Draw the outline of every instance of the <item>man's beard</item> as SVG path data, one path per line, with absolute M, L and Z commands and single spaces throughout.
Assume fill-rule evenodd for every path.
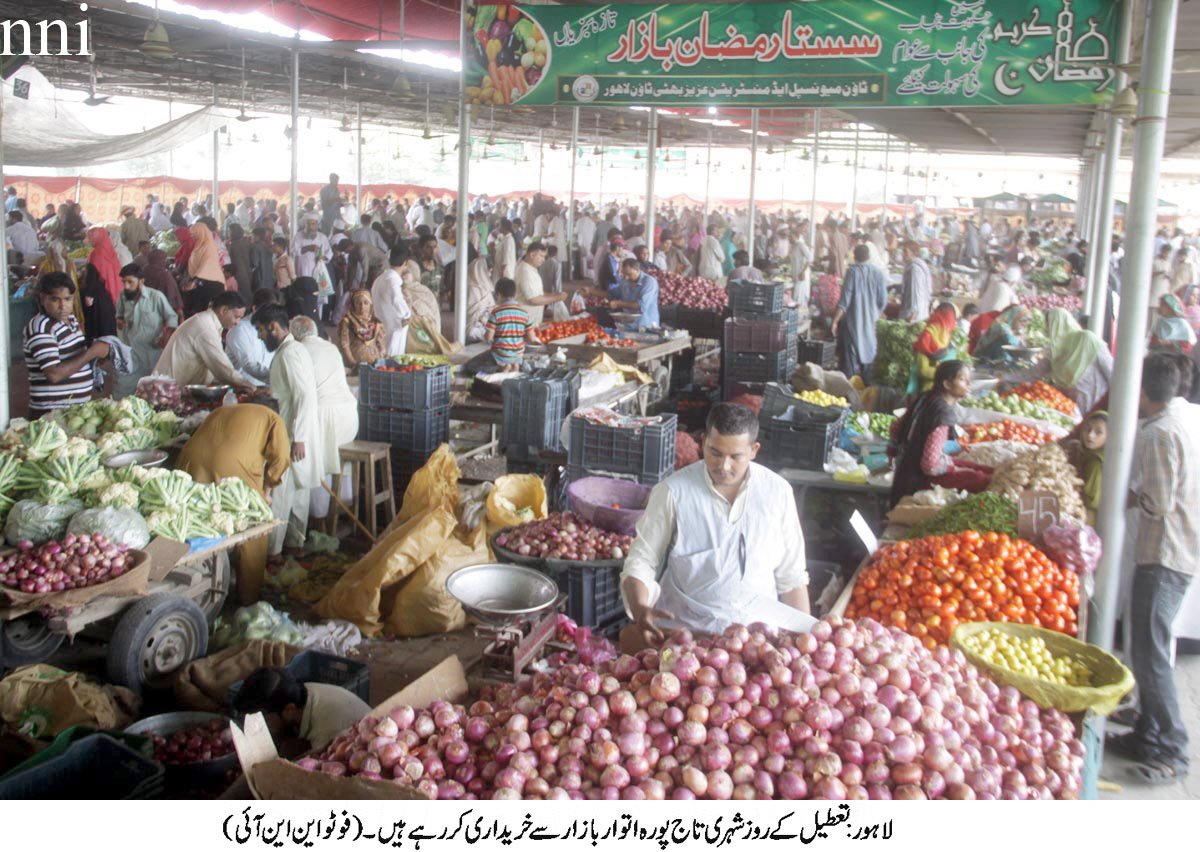
M 273 335 L 268 335 L 264 342 L 269 352 L 274 352 L 279 348 L 281 341 Z

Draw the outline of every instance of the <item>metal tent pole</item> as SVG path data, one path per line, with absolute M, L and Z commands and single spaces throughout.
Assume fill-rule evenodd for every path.
M 1097 151 L 1090 192 L 1091 204 L 1091 213 L 1088 231 L 1084 234 L 1079 235 L 1079 239 L 1086 239 L 1088 243 L 1088 263 L 1084 274 L 1090 274 L 1093 265 L 1091 260 L 1094 256 L 1102 217 L 1100 210 L 1100 196 L 1102 189 L 1103 177 L 1106 169 L 1107 155 L 1104 147 L 1103 140 L 1097 140 L 1101 150 Z M 1093 289 L 1090 285 L 1093 280 L 1089 276 L 1086 286 L 1085 297 L 1090 294 Z M 1088 308 L 1088 302 L 1085 298 L 1085 309 Z
M 459 115 L 458 182 L 457 198 L 454 325 L 455 341 L 464 346 L 467 342 L 468 276 L 469 239 L 468 230 L 471 109 L 465 96 L 465 77 L 460 77 Z M 466 29 L 467 0 L 463 0 L 461 7 L 460 32 L 460 58 L 465 68 L 467 44 Z
M 575 106 L 572 110 L 572 131 L 570 149 L 571 154 L 570 187 L 566 221 L 567 235 L 567 257 L 562 260 L 566 265 L 568 275 L 573 281 L 574 277 L 575 205 L 576 183 L 576 176 L 578 157 L 578 139 L 580 119 L 579 107 Z
M 11 360 L 9 326 L 9 271 L 7 262 L 0 264 L 0 383 L 0 430 L 6 430 L 10 421 L 9 392 L 10 364 Z M 3 185 L 3 99 L 0 97 L 0 185 Z M 0 216 L 0 246 L 5 245 L 6 216 Z
M 214 129 L 212 137 L 213 151 L 213 167 L 211 191 L 212 199 L 209 214 L 218 219 L 220 204 L 218 180 L 219 182 L 219 136 L 220 128 Z M 212 87 L 213 91 L 213 106 L 217 103 L 216 86 L 215 82 Z
M 705 192 L 703 224 L 706 235 L 709 222 L 710 196 L 711 179 L 712 147 L 713 132 L 710 126 L 708 133 L 707 149 L 705 169 Z
M 889 162 L 890 152 L 890 135 L 885 135 L 885 154 L 883 176 L 883 193 L 881 213 L 881 229 L 887 224 L 887 217 L 889 170 L 890 166 Z
M 291 163 L 289 197 L 289 222 L 292 236 L 299 232 L 298 187 L 299 153 L 299 80 L 300 55 L 298 47 L 294 46 L 292 50 L 292 79 L 290 111 L 292 132 L 291 143 Z
M 644 238 L 647 246 L 649 257 L 652 262 L 655 246 L 654 233 L 656 216 L 654 199 L 658 140 L 658 115 L 657 110 L 652 108 L 649 112 L 647 154 L 646 209 L 645 213 L 646 233 Z
M 756 217 L 755 202 L 756 175 L 758 140 L 759 113 L 757 108 L 751 108 L 751 132 L 752 140 L 751 149 L 750 180 L 748 210 L 749 221 L 748 228 L 748 250 L 750 265 L 754 264 L 755 254 Z
M 600 174 L 599 178 L 597 208 L 602 211 L 603 205 L 604 171 L 604 160 L 605 148 L 602 144 L 600 147 L 599 166 Z
M 911 199 L 911 165 L 912 159 L 911 155 L 912 143 L 906 143 L 905 192 L 905 199 L 903 211 L 903 218 L 907 220 L 909 206 Z
M 1124 127 L 1121 116 L 1109 110 L 1106 138 L 1106 154 L 1099 203 L 1100 226 L 1097 232 L 1097 243 L 1091 247 L 1092 273 L 1089 277 L 1089 298 L 1088 330 L 1100 334 L 1105 312 L 1111 252 L 1116 174 L 1117 165 L 1121 155 Z M 1119 68 L 1129 63 L 1133 22 L 1133 0 L 1126 0 L 1122 4 L 1116 63 L 1118 68 L 1113 91 L 1119 92 L 1129 85 L 1128 76 Z
M 1117 332 L 1118 345 L 1110 388 L 1109 437 L 1104 460 L 1102 493 L 1097 526 L 1103 542 L 1103 552 L 1096 574 L 1091 617 L 1088 624 L 1088 641 L 1110 650 L 1118 611 L 1118 596 L 1125 528 L 1125 508 L 1127 503 L 1136 434 L 1149 289 L 1146 283 L 1151 279 L 1161 163 L 1163 155 L 1179 0 L 1147 0 L 1144 45 L 1154 46 L 1142 56 L 1133 143 L 1134 159 L 1126 223 L 1127 245 Z M 1091 722 L 1084 776 L 1084 796 L 1094 795 L 1094 779 L 1098 774 L 1103 754 L 1104 718 L 1098 716 Z
M 356 183 L 355 202 L 360 216 L 366 213 L 362 197 L 362 151 L 363 147 L 362 126 L 362 113 L 361 102 L 357 102 L 356 107 L 356 126 L 357 130 L 356 155 Z M 360 223 L 347 223 L 351 228 L 355 227 Z
M 814 114 L 814 142 L 812 158 L 812 179 L 810 205 L 809 230 L 808 236 L 809 244 L 809 249 L 815 261 L 816 243 L 816 210 L 819 162 L 820 156 L 821 111 L 818 107 Z
M 544 155 L 545 155 L 544 140 L 544 130 L 539 129 L 538 133 L 539 155 L 538 178 L 538 193 L 541 194 L 543 189 Z
M 850 204 L 850 221 L 852 229 L 857 230 L 857 220 L 856 216 L 858 180 L 860 143 L 860 124 L 856 122 L 855 127 L 854 154 L 854 162 L 852 172 L 852 188 Z

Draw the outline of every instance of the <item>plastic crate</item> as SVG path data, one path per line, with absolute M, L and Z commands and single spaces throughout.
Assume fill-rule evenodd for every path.
M 355 694 L 366 703 L 370 703 L 370 680 L 368 666 L 364 663 L 314 650 L 307 650 L 298 654 L 283 668 L 302 683 L 314 682 L 341 687 Z M 228 705 L 232 711 L 234 705 L 234 701 L 243 681 L 238 681 L 231 686 L 228 692 Z
M 787 349 L 797 339 L 798 327 L 798 311 L 794 308 L 784 310 L 779 319 L 762 319 L 746 317 L 734 317 L 726 320 L 724 326 L 724 349 L 728 352 L 776 353 Z
M 796 350 L 794 345 L 782 351 L 775 353 L 744 353 L 727 351 L 723 353 L 724 379 L 725 383 L 740 382 L 753 383 L 784 382 L 788 381 L 796 365 L 795 356 Z
M 417 411 L 440 408 L 449 404 L 451 378 L 450 365 L 442 365 L 405 373 L 386 371 L 363 363 L 359 368 L 359 400 L 361 405 L 377 408 Z
M 821 471 L 828 459 L 848 418 L 848 410 L 844 410 L 836 420 L 826 423 L 798 417 L 794 407 L 783 416 L 772 418 L 767 425 L 763 442 L 763 449 L 768 465 L 777 469 L 788 468 Z
M 739 396 L 747 394 L 761 397 L 764 393 L 764 383 L 749 382 L 732 380 L 729 380 L 722 383 L 722 400 L 729 401 Z
M 564 482 L 568 484 L 586 477 L 596 476 L 625 478 L 646 485 L 653 485 L 664 480 L 674 472 L 673 450 L 672 452 L 672 463 L 670 469 L 654 474 L 644 474 L 634 475 L 601 469 L 593 469 L 572 465 L 568 465 Z
M 574 467 L 651 477 L 659 477 L 673 470 L 675 459 L 675 440 L 678 423 L 675 414 L 664 414 L 659 424 L 647 424 L 638 429 L 613 427 L 593 423 L 581 417 L 571 417 L 570 423 L 568 463 Z
M 404 492 L 413 475 L 427 463 L 433 452 L 415 452 L 394 448 L 391 450 L 392 482 L 396 508 L 400 507 Z M 390 522 L 391 518 L 387 518 L 384 522 Z
M 560 448 L 560 433 L 562 422 L 575 405 L 578 397 L 579 381 L 578 373 L 560 371 L 556 374 L 510 380 L 502 383 L 503 414 L 502 443 L 508 446 L 521 445 L 529 451 Z
M 362 440 L 387 443 L 396 449 L 402 449 L 427 456 L 448 440 L 450 406 L 424 411 L 406 411 L 374 408 L 359 405 L 359 429 L 358 438 Z
M 832 422 L 842 416 L 845 410 L 837 407 L 815 405 L 796 398 L 789 386 L 769 382 L 764 388 L 763 403 L 760 413 L 760 423 L 765 427 L 771 419 L 785 415 L 790 409 L 794 410 L 793 418 L 797 420 Z
M 802 338 L 798 342 L 798 363 L 814 363 L 824 368 L 833 369 L 837 366 L 836 342 L 831 340 L 822 340 Z
M 734 317 L 752 316 L 759 319 L 777 318 L 785 309 L 785 295 L 788 289 L 787 285 L 783 284 L 758 283 L 745 281 L 730 281 L 727 287 L 730 306 Z
M 163 795 L 165 767 L 101 732 L 73 742 L 62 754 L 0 780 L 0 800 L 32 799 L 85 800 L 91 799 L 122 800 L 154 798 Z
M 671 398 L 664 404 L 667 410 L 675 414 L 680 428 L 691 430 L 703 428 L 706 423 L 708 413 L 712 405 L 720 401 L 720 387 L 706 387 L 693 384 L 673 391 Z
M 546 560 L 545 573 L 554 578 L 561 592 L 567 594 L 566 615 L 581 626 L 595 627 L 609 622 L 625 614 L 620 592 L 621 565 L 603 566 L 558 560 Z
M 695 375 L 695 351 L 694 347 L 676 354 L 673 361 L 669 386 L 669 395 L 673 395 L 678 390 L 693 384 Z
M 718 312 L 711 310 L 678 306 L 675 318 L 675 327 L 686 330 L 692 338 L 719 340 L 722 338 L 724 322 L 729 315 L 728 309 Z

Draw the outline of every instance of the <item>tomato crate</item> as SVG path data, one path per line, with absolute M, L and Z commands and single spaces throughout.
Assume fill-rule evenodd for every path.
M 832 369 L 837 367 L 836 341 L 805 338 L 800 338 L 798 342 L 798 363 L 813 363 L 827 369 Z
M 674 414 L 664 414 L 658 424 L 647 424 L 637 428 L 600 425 L 578 416 L 570 417 L 570 424 L 568 460 L 571 467 L 651 478 L 655 482 L 674 469 L 675 457 L 675 442 L 678 420 Z
M 779 319 L 763 318 L 754 318 L 746 316 L 728 318 L 724 324 L 724 348 L 726 352 L 774 354 L 785 350 L 796 341 L 798 330 L 798 310 L 794 308 L 784 310 Z
M 849 415 L 849 410 L 841 410 L 841 414 L 833 422 L 824 422 L 810 419 L 799 413 L 793 408 L 783 415 L 769 419 L 762 439 L 765 464 L 775 469 L 792 468 L 802 470 L 822 471 L 837 443 Z
M 624 607 L 620 593 L 620 577 L 622 565 L 600 565 L 589 563 L 547 559 L 543 571 L 555 580 L 561 592 L 567 594 L 565 614 L 580 626 L 595 627 L 609 623 L 624 614 Z
M 757 319 L 778 319 L 785 310 L 785 297 L 788 287 L 784 284 L 771 284 L 746 281 L 731 281 L 726 285 L 733 317 L 751 317 Z
M 777 353 L 737 352 L 724 351 L 723 355 L 724 381 L 727 385 L 735 382 L 757 384 L 788 381 L 796 364 L 796 349 L 794 344 Z
M 359 366 L 359 400 L 361 405 L 376 408 L 418 411 L 440 408 L 449 404 L 451 374 L 449 365 L 441 365 L 404 373 L 380 369 L 367 363 Z
M 508 447 L 523 446 L 528 454 L 545 449 L 559 449 L 561 445 L 560 434 L 562 422 L 577 403 L 580 378 L 577 371 L 558 371 L 506 381 L 502 385 L 502 396 L 504 408 L 501 444 Z
M 720 401 L 721 392 L 719 387 L 707 387 L 695 384 L 691 384 L 672 391 L 671 398 L 664 403 L 664 410 L 675 413 L 679 426 L 689 430 L 704 428 L 711 406 Z
M 359 404 L 359 440 L 388 443 L 395 449 L 404 450 L 427 457 L 449 438 L 449 405 L 425 411 L 410 411 L 375 408 Z

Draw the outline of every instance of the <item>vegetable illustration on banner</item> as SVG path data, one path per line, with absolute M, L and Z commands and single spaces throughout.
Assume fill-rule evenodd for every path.
M 900 6 L 876 0 L 818 0 L 806 3 L 690 4 L 597 6 L 486 4 L 479 1 L 467 14 L 469 49 L 464 71 L 468 101 L 477 105 L 602 104 L 677 106 L 720 104 L 778 106 L 918 107 L 1101 103 L 1111 96 L 1118 7 L 1110 0 L 915 0 Z

